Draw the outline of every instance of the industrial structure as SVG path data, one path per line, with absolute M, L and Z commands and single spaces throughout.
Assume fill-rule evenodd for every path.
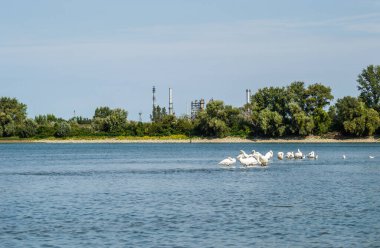
M 246 104 L 250 104 L 251 102 L 251 90 L 250 89 L 246 89 Z
M 155 86 L 153 86 L 152 91 L 153 96 L 152 100 L 153 102 L 153 109 L 155 109 L 156 105 L 156 97 L 155 96 L 156 90 Z
M 173 89 L 169 88 L 169 115 L 174 115 L 173 105 L 173 101 L 172 90 Z
M 190 115 L 191 119 L 195 119 L 198 113 L 203 110 L 205 109 L 205 100 L 202 98 L 203 99 L 191 101 L 191 110 Z M 171 115 L 175 115 L 174 111 L 173 102 L 173 89 L 169 87 L 169 99 L 168 114 Z M 154 111 L 157 106 L 156 103 L 156 88 L 154 85 L 152 88 L 152 97 L 153 111 Z M 245 96 L 246 104 L 250 104 L 252 95 L 250 89 L 246 89 L 246 94 Z M 141 122 L 141 115 L 142 113 L 140 111 L 139 115 L 139 119 Z M 248 106 L 247 113 L 251 112 L 250 111 L 249 108 Z M 212 101 L 213 99 L 209 100 Z M 153 112 L 152 114 L 153 117 Z
M 191 102 L 191 118 L 194 119 L 195 119 L 196 115 L 202 110 L 204 110 L 205 106 L 205 102 L 204 99 L 200 99 L 199 101 L 197 100 Z

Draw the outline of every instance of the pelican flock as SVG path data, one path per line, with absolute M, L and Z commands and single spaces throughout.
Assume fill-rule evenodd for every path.
M 244 150 L 240 150 L 239 154 L 236 158 L 228 157 L 219 162 L 218 164 L 224 166 L 230 166 L 234 165 L 238 160 L 243 167 L 251 167 L 268 166 L 273 159 L 274 154 L 272 150 L 268 151 L 264 155 L 257 151 L 253 149 L 248 155 Z M 287 160 L 294 159 L 305 159 L 306 157 L 310 159 L 317 159 L 318 155 L 313 151 L 312 151 L 305 156 L 298 148 L 296 152 L 290 151 L 285 154 L 284 152 L 277 152 L 277 160 L 289 159 Z
M 253 149 L 248 155 L 244 150 L 240 150 L 239 154 L 236 158 L 228 157 L 219 162 L 219 165 L 225 166 L 229 166 L 234 165 L 238 160 L 243 167 L 263 167 L 268 166 L 273 160 L 274 154 L 272 150 L 269 151 L 264 155 L 257 151 Z M 277 159 L 280 160 L 304 160 L 302 159 L 316 160 L 318 159 L 318 155 L 316 152 L 312 151 L 306 154 L 305 154 L 298 148 L 297 151 L 289 151 L 285 153 L 280 150 L 277 154 Z M 373 159 L 376 157 L 372 155 L 369 155 L 368 158 Z M 342 159 L 346 159 L 346 154 L 342 154 Z

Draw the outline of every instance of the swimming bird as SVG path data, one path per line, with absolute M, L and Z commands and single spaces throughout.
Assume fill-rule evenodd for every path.
M 298 149 L 299 150 L 295 153 L 294 154 L 294 158 L 297 159 L 302 159 L 303 157 L 303 156 L 302 152 Z
M 253 149 L 250 155 L 250 156 L 254 157 L 253 156 L 258 154 L 259 155 L 263 155 L 261 153 L 254 150 Z
M 294 153 L 292 152 L 287 152 L 285 157 L 288 159 L 293 159 L 294 157 Z
M 229 157 L 225 159 L 218 163 L 220 165 L 224 165 L 228 166 L 232 165 L 236 163 L 236 159 L 231 157 Z
M 282 152 L 278 152 L 277 157 L 279 160 L 283 160 L 284 156 L 284 153 Z
M 271 150 L 264 155 L 268 160 L 269 160 L 273 158 L 273 151 Z
M 318 157 L 317 153 L 316 155 L 314 151 L 310 151 L 312 152 L 308 153 L 307 157 L 310 159 L 317 159 Z
M 257 159 L 253 157 L 241 157 L 243 156 L 239 157 L 238 155 L 238 159 L 241 164 L 246 167 L 248 167 L 260 164 L 259 161 L 255 160 Z
M 267 157 L 260 154 L 256 153 L 254 156 L 255 159 L 259 162 L 261 166 L 267 166 L 269 162 L 269 159 Z
M 237 159 L 242 158 L 247 158 L 251 156 L 247 154 L 244 150 L 240 150 L 240 153 L 237 157 Z

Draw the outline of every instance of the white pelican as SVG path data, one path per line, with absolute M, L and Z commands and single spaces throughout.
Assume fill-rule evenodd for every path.
M 254 150 L 253 149 L 250 155 L 250 156 L 261 155 L 263 155 L 261 153 Z
M 277 157 L 279 160 L 283 160 L 284 156 L 284 153 L 282 152 L 278 152 Z
M 294 157 L 294 153 L 292 152 L 287 152 L 285 157 L 288 159 L 293 159 Z
M 264 155 L 268 160 L 269 160 L 273 158 L 273 151 L 271 150 Z
M 294 158 L 297 159 L 302 159 L 303 157 L 303 156 L 302 152 L 298 149 L 299 150 L 295 153 L 294 154 Z
M 220 165 L 224 165 L 228 166 L 232 165 L 236 163 L 236 159 L 231 157 L 229 157 L 225 159 L 218 163 Z
M 262 166 L 264 166 L 268 165 L 269 161 L 269 159 L 267 157 L 260 154 L 255 154 L 254 157 Z
M 310 151 L 312 152 L 308 153 L 307 158 L 312 159 L 317 159 L 318 157 L 317 153 L 316 155 L 314 151 Z
M 251 156 L 247 154 L 244 150 L 240 150 L 240 154 L 238 155 L 237 159 L 242 158 L 247 158 Z
M 373 156 L 369 156 L 370 159 L 376 158 Z
M 247 158 L 242 157 L 238 157 L 239 162 L 244 166 L 247 167 L 256 165 L 261 164 L 253 157 L 245 157 Z
M 346 155 L 344 153 L 342 157 L 344 159 L 346 159 Z

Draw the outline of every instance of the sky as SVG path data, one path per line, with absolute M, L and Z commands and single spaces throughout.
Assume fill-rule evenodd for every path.
M 37 115 L 52 113 L 59 117 L 70 118 L 75 114 L 92 119 L 95 109 L 100 106 L 127 109 L 129 120 L 138 120 L 140 111 L 144 121 L 148 121 L 152 106 L 152 86 L 156 86 L 157 105 L 168 108 L 168 89 L 173 88 L 174 112 L 179 116 L 188 113 L 191 101 L 203 98 L 207 101 L 212 98 L 222 100 L 227 104 L 239 107 L 245 103 L 245 89 L 251 89 L 253 94 L 260 88 L 268 86 L 285 86 L 294 81 L 303 81 L 307 84 L 322 83 L 331 87 L 335 100 L 347 95 L 358 96 L 356 77 L 370 64 L 380 65 L 380 0 L 219 0 L 141 0 L 137 1 L 121 0 L 18 0 L 6 1 L 0 0 L 0 96 L 15 97 L 28 106 L 28 116 L 32 118 Z

